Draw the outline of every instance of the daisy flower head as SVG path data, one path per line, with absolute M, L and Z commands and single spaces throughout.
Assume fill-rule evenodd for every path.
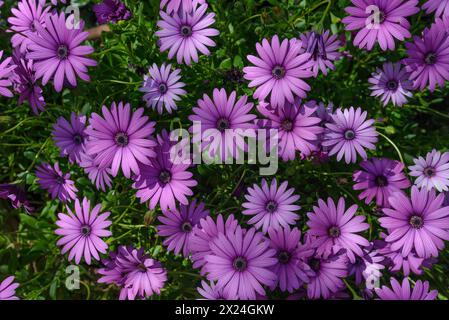
M 423 4 L 422 8 L 427 11 L 425 12 L 428 14 L 435 13 L 435 18 L 442 17 L 449 17 L 449 0 L 428 0 Z
M 99 24 L 103 24 L 111 22 L 116 24 L 118 21 L 127 20 L 131 18 L 132 14 L 123 2 L 119 0 L 103 0 L 103 2 L 99 4 L 94 5 L 93 8 Z
M 110 176 L 112 173 L 110 167 L 101 167 L 95 163 L 95 155 L 93 156 L 88 155 L 85 153 L 80 153 L 80 159 L 79 166 L 84 169 L 85 172 L 92 183 L 96 186 L 97 190 L 101 190 L 104 192 L 106 191 L 107 187 L 111 187 L 112 181 Z
M 83 32 L 84 22 L 80 20 L 79 25 L 69 28 L 68 25 L 73 24 L 74 19 L 73 15 L 68 16 L 67 21 L 64 11 L 59 14 L 47 14 L 44 27 L 36 23 L 37 33 L 28 35 L 30 42 L 27 47 L 29 51 L 26 56 L 29 59 L 33 60 L 36 71 L 36 79 L 42 78 L 42 84 L 46 85 L 49 80 L 53 79 L 54 88 L 57 92 L 61 92 L 64 85 L 69 84 L 75 88 L 77 85 L 77 76 L 85 81 L 91 81 L 87 71 L 87 66 L 96 66 L 98 62 L 85 56 L 94 52 L 93 47 L 81 44 L 88 36 L 88 32 Z
M 327 203 L 320 199 L 318 201 L 318 206 L 313 206 L 313 212 L 309 212 L 307 215 L 309 219 L 307 223 L 309 236 L 314 237 L 312 246 L 317 248 L 316 253 L 326 258 L 331 255 L 339 252 L 340 250 L 345 249 L 350 261 L 354 263 L 357 256 L 363 256 L 362 248 L 369 245 L 368 240 L 357 234 L 369 229 L 369 225 L 365 221 L 365 217 L 361 215 L 355 216 L 358 206 L 354 204 L 346 210 L 344 197 L 341 197 L 336 205 L 331 197 L 327 199 Z
M 120 168 L 126 178 L 131 178 L 131 173 L 140 174 L 139 164 L 150 165 L 150 158 L 155 156 L 154 148 L 157 144 L 151 136 L 154 131 L 155 122 L 149 121 L 148 117 L 143 115 L 144 109 L 140 108 L 133 112 L 129 103 L 120 102 L 117 104 L 113 102 L 110 109 L 105 106 L 102 107 L 102 116 L 96 113 L 92 114 L 85 132 L 89 136 L 86 145 L 86 153 L 91 156 L 95 155 L 95 163 L 102 168 L 107 167 L 111 167 L 111 174 L 115 177 L 118 173 Z
M 421 10 L 417 6 L 419 0 L 393 0 L 389 1 L 379 0 L 350 0 L 354 6 L 345 8 L 345 11 L 350 15 L 341 20 L 346 25 L 345 29 L 349 31 L 357 31 L 353 44 L 361 49 L 367 48 L 370 52 L 376 43 L 379 43 L 380 47 L 383 51 L 395 49 L 395 39 L 402 41 L 412 36 L 409 31 L 410 24 L 406 17 L 412 16 Z
M 82 115 L 78 115 L 72 112 L 70 118 L 70 123 L 63 117 L 59 117 L 54 125 L 52 134 L 56 145 L 60 150 L 61 157 L 68 156 L 71 163 L 80 163 L 81 159 L 81 155 L 85 150 L 85 141 L 87 136 L 85 132 L 86 120 L 86 116 Z
M 19 287 L 18 283 L 14 282 L 15 277 L 14 276 L 10 276 L 1 281 L 0 284 L 0 301 L 3 300 L 19 300 L 19 299 L 16 295 L 15 290 Z
M 384 286 L 380 288 L 375 288 L 375 291 L 378 296 L 380 300 L 434 300 L 438 294 L 437 290 L 433 290 L 429 291 L 429 282 L 425 281 L 418 280 L 412 289 L 408 278 L 404 278 L 400 284 L 393 276 L 390 280 L 391 288 Z
M 245 196 L 246 201 L 241 206 L 245 209 L 241 212 L 245 215 L 252 216 L 248 223 L 253 225 L 258 229 L 262 229 L 263 233 L 266 233 L 270 227 L 276 230 L 290 225 L 294 225 L 300 216 L 296 213 L 301 207 L 295 204 L 301 196 L 294 194 L 294 188 L 288 188 L 288 182 L 284 181 L 278 186 L 277 180 L 273 179 L 270 184 L 263 178 L 261 186 L 254 184 L 253 187 L 249 187 Z
M 38 179 L 38 183 L 42 189 L 48 190 L 52 198 L 53 199 L 57 198 L 63 202 L 71 202 L 72 199 L 76 199 L 76 193 L 78 190 L 75 186 L 74 181 L 70 179 L 70 173 L 63 173 L 60 169 L 59 164 L 57 161 L 52 167 L 49 163 L 44 163 L 38 166 L 36 170 L 36 175 Z
M 27 198 L 26 191 L 17 185 L 7 183 L 5 184 L 0 184 L 0 199 L 8 200 L 13 208 L 16 209 L 23 207 L 27 213 L 31 213 L 35 210 L 30 204 Z
M 380 98 L 384 106 L 385 106 L 391 101 L 394 106 L 401 106 L 407 103 L 407 97 L 409 98 L 413 96 L 412 92 L 413 88 L 413 81 L 410 80 L 410 74 L 403 68 L 402 68 L 400 63 L 394 63 L 388 62 L 382 65 L 382 69 L 377 69 L 375 73 L 373 73 L 371 78 L 368 80 L 371 85 L 370 89 L 372 90 L 371 96 L 381 97 Z
M 16 65 L 12 64 L 11 63 L 12 58 L 8 57 L 2 61 L 3 51 L 4 50 L 0 50 L 0 96 L 8 97 L 9 98 L 13 97 L 13 94 L 9 88 L 12 84 L 11 78 L 12 72 L 16 67 Z
M 374 150 L 378 134 L 373 125 L 375 121 L 371 119 L 366 120 L 367 112 L 359 108 L 355 109 L 351 107 L 348 109 L 337 109 L 335 113 L 332 115 L 333 123 L 326 123 L 327 130 L 324 136 L 323 146 L 330 148 L 329 155 L 330 156 L 337 154 L 337 160 L 340 161 L 344 155 L 346 164 L 357 162 L 357 153 L 365 160 L 367 156 L 365 149 L 363 148 Z
M 380 218 L 379 221 L 382 227 L 388 230 L 388 236 L 384 239 L 391 244 L 391 250 L 395 251 L 401 250 L 403 256 L 407 256 L 413 249 L 417 253 L 418 257 L 427 258 L 438 256 L 438 251 L 444 249 L 444 244 L 443 240 L 449 241 L 449 207 L 442 207 L 444 199 L 444 194 L 439 194 L 437 197 L 434 190 L 429 191 L 424 188 L 420 190 L 413 185 L 410 198 L 401 192 L 397 192 L 390 196 L 389 201 L 391 208 L 384 208 L 383 210 L 385 217 Z
M 58 240 L 57 245 L 62 247 L 62 254 L 69 252 L 68 260 L 71 261 L 74 259 L 76 264 L 80 263 L 82 256 L 89 266 L 93 258 L 100 261 L 99 252 L 105 254 L 108 247 L 107 243 L 101 239 L 113 235 L 107 228 L 113 223 L 108 219 L 110 212 L 100 213 L 101 209 L 101 204 L 97 204 L 91 211 L 90 201 L 85 197 L 81 203 L 76 198 L 74 214 L 68 205 L 67 208 L 68 214 L 60 213 L 58 215 L 59 220 L 55 223 L 59 228 L 55 230 L 56 234 L 63 237 Z
M 145 93 L 142 100 L 146 101 L 147 106 L 153 108 L 153 110 L 157 110 L 159 114 L 162 114 L 164 107 L 170 115 L 172 111 L 177 109 L 176 102 L 182 99 L 179 97 L 188 93 L 183 88 L 186 84 L 178 80 L 182 79 L 180 75 L 181 69 L 176 69 L 172 71 L 171 64 L 166 65 L 164 62 L 160 68 L 154 63 L 149 69 L 149 75 L 145 75 L 143 85 L 139 90 Z
M 366 204 L 371 203 L 375 198 L 376 202 L 376 205 L 380 207 L 389 207 L 388 198 L 395 192 L 409 188 L 411 184 L 404 172 L 404 164 L 398 161 L 385 158 L 370 158 L 372 159 L 362 161 L 360 165 L 362 169 L 355 172 L 353 176 L 354 183 L 353 190 L 363 190 L 359 196 L 360 201 L 364 199 Z
M 338 51 L 341 47 L 341 43 L 337 35 L 331 35 L 329 30 L 325 30 L 322 34 L 314 31 L 309 31 L 300 35 L 300 37 L 302 44 L 301 52 L 305 52 L 311 54 L 310 58 L 314 63 L 312 67 L 313 75 L 316 79 L 317 75 L 320 70 L 326 77 L 329 69 L 334 70 L 333 62 L 341 58 L 341 53 Z
M 314 74 L 310 69 L 314 64 L 313 60 L 310 60 L 311 53 L 301 53 L 302 42 L 296 39 L 284 39 L 281 43 L 277 34 L 272 38 L 271 43 L 266 39 L 262 39 L 262 43 L 257 43 L 256 47 L 259 57 L 248 55 L 247 58 L 254 66 L 248 66 L 243 68 L 244 74 L 244 78 L 250 81 L 249 88 L 257 87 L 253 96 L 260 101 L 265 101 L 270 94 L 269 103 L 276 108 L 284 105 L 286 101 L 294 103 L 295 97 L 306 98 L 306 92 L 311 89 L 309 85 L 301 79 L 310 77 Z
M 385 267 L 383 263 L 385 258 L 378 250 L 374 249 L 373 244 L 368 247 L 363 248 L 363 256 L 357 256 L 354 263 L 348 263 L 348 276 L 354 276 L 356 285 L 360 285 L 363 281 L 367 281 L 374 278 L 378 279 L 382 277 L 382 271 Z
M 205 3 L 197 7 L 195 6 L 192 11 L 186 11 L 174 12 L 170 15 L 168 12 L 160 11 L 161 20 L 158 21 L 157 25 L 160 29 L 154 34 L 160 38 L 160 52 L 168 51 L 168 58 L 171 59 L 176 55 L 178 64 L 184 63 L 190 66 L 192 59 L 196 64 L 198 61 L 198 51 L 205 55 L 209 55 L 211 51 L 206 47 L 214 47 L 216 44 L 210 37 L 219 35 L 219 30 L 210 27 L 215 21 L 215 13 L 206 13 L 208 5 Z
M 421 156 L 413 160 L 415 164 L 409 167 L 410 173 L 411 176 L 416 177 L 415 184 L 416 185 L 421 188 L 425 188 L 428 190 L 435 189 L 440 192 L 444 191 L 448 191 L 449 183 L 449 152 L 442 153 L 434 149 L 427 154 L 425 158 Z

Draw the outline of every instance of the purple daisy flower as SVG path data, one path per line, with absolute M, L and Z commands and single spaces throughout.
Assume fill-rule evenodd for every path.
M 409 188 L 411 184 L 404 173 L 404 164 L 398 161 L 385 158 L 370 158 L 372 159 L 362 161 L 360 164 L 363 170 L 359 170 L 354 173 L 353 178 L 354 182 L 356 182 L 353 187 L 354 190 L 363 190 L 359 197 L 360 200 L 365 199 L 365 203 L 369 204 L 375 197 L 376 201 L 376 205 L 382 207 L 389 207 L 388 198 L 395 192 Z
M 7 88 L 12 85 L 12 83 L 10 78 L 12 74 L 12 71 L 16 68 L 15 64 L 11 64 L 12 57 L 7 57 L 3 62 L 1 61 L 3 54 L 3 50 L 1 50 L 0 53 L 0 96 L 4 96 L 9 98 L 13 97 L 13 93 Z
M 422 7 L 426 12 L 428 14 L 435 12 L 435 17 L 448 16 L 449 16 L 449 0 L 428 0 L 424 3 Z
M 181 78 L 180 74 L 181 70 L 179 69 L 171 70 L 171 64 L 165 65 L 165 62 L 160 68 L 154 63 L 149 69 L 149 76 L 145 74 L 143 85 L 138 91 L 144 92 L 143 100 L 146 101 L 147 106 L 153 108 L 153 110 L 157 110 L 159 114 L 162 114 L 164 107 L 170 115 L 172 111 L 177 109 L 176 101 L 182 100 L 179 97 L 188 93 L 183 89 L 185 83 L 179 81 Z
M 390 278 L 391 289 L 386 286 L 382 286 L 382 288 L 375 288 L 376 293 L 381 300 L 434 300 L 438 294 L 438 290 L 433 290 L 429 292 L 429 282 L 425 281 L 417 280 L 412 290 L 408 278 L 404 278 L 401 285 L 395 278 Z
M 189 13 L 190 12 L 195 8 L 196 8 L 198 4 L 202 4 L 206 3 L 206 0 L 161 0 L 160 3 L 160 9 L 162 9 L 166 6 L 167 6 L 166 10 L 168 14 L 173 13 L 180 12 L 185 12 Z
M 155 122 L 149 122 L 147 116 L 142 116 L 144 109 L 140 108 L 133 112 L 129 103 L 124 104 L 120 102 L 117 104 L 113 102 L 110 110 L 105 106 L 102 107 L 102 111 L 103 117 L 96 113 L 92 113 L 86 132 L 88 139 L 86 143 L 86 153 L 91 156 L 95 155 L 95 162 L 101 167 L 110 167 L 113 177 L 117 176 L 120 167 L 125 177 L 130 178 L 132 172 L 136 174 L 140 174 L 139 163 L 146 165 L 150 165 L 150 158 L 155 156 L 153 148 L 156 144 L 151 135 L 154 131 Z
M 393 0 L 389 1 L 379 0 L 350 0 L 356 7 L 348 7 L 344 9 L 350 16 L 345 17 L 342 21 L 346 26 L 345 30 L 353 31 L 358 30 L 357 34 L 354 39 L 354 45 L 362 49 L 372 50 L 377 41 L 383 51 L 395 49 L 395 39 L 402 41 L 411 36 L 409 30 L 410 24 L 406 18 L 415 14 L 421 10 L 417 6 L 419 0 Z
M 15 277 L 14 276 L 10 276 L 6 278 L 1 282 L 0 283 L 0 300 L 19 300 L 19 298 L 15 295 L 15 291 L 19 286 L 19 284 L 14 282 Z
M 91 156 L 84 154 L 86 153 L 81 153 L 81 156 L 79 164 L 84 170 L 93 184 L 95 184 L 96 188 L 105 192 L 107 187 L 111 187 L 112 182 L 110 177 L 111 173 L 111 169 L 107 167 L 101 167 L 95 163 L 95 156 Z
M 421 157 L 413 160 L 415 165 L 409 167 L 410 172 L 410 176 L 417 177 L 414 184 L 421 188 L 425 188 L 430 191 L 433 188 L 440 192 L 444 191 L 448 191 L 449 181 L 449 152 L 442 153 L 434 149 L 427 154 L 425 158 Z
M 274 109 L 268 104 L 264 102 L 260 102 L 256 109 L 267 119 L 258 120 L 257 122 L 260 127 L 278 130 L 279 148 L 279 155 L 282 157 L 283 161 L 294 160 L 296 156 L 296 150 L 300 151 L 302 155 L 309 155 L 315 148 L 315 142 L 324 129 L 320 125 L 321 119 L 314 116 L 316 109 L 309 104 L 303 104 L 301 99 L 297 98 L 293 104 L 287 102 L 283 107 Z
M 295 39 L 288 40 L 284 39 L 281 44 L 276 34 L 272 39 L 270 44 L 267 39 L 263 39 L 262 44 L 257 43 L 256 47 L 259 57 L 248 55 L 247 59 L 256 66 L 243 67 L 245 79 L 250 80 L 249 87 L 258 87 L 252 96 L 260 101 L 264 101 L 270 93 L 270 104 L 275 108 L 283 106 L 286 100 L 291 103 L 295 103 L 295 96 L 302 98 L 306 98 L 306 92 L 311 89 L 309 85 L 301 79 L 310 77 L 314 74 L 310 69 L 314 64 L 314 60 L 310 60 L 311 53 L 301 53 L 302 42 Z
M 11 77 L 15 91 L 19 94 L 18 104 L 21 105 L 24 101 L 28 101 L 33 111 L 37 115 L 43 111 L 46 104 L 42 95 L 42 88 L 37 84 L 33 60 L 27 60 L 24 54 L 23 55 L 17 47 L 12 56 L 13 61 L 16 66 Z
M 442 23 L 435 23 L 430 29 L 426 28 L 423 32 L 422 37 L 414 36 L 414 43 L 406 43 L 408 57 L 403 61 L 406 66 L 406 71 L 410 73 L 410 79 L 414 81 L 414 89 L 418 88 L 422 90 L 429 85 L 429 91 L 433 92 L 437 85 L 443 88 L 445 84 L 445 80 L 449 80 L 449 37 Z
M 291 229 L 288 226 L 277 230 L 270 228 L 268 231 L 270 242 L 270 247 L 276 250 L 277 263 L 273 266 L 273 271 L 277 276 L 277 282 L 270 288 L 274 290 L 278 284 L 281 291 L 287 291 L 291 293 L 303 284 L 308 282 L 311 271 L 310 267 L 302 261 L 297 253 L 299 243 L 300 245 L 301 232 L 296 228 Z
M 40 187 L 48 191 L 53 199 L 57 198 L 63 202 L 71 202 L 72 199 L 76 199 L 76 193 L 78 190 L 75 186 L 73 180 L 70 180 L 70 174 L 68 173 L 64 174 L 60 169 L 57 161 L 54 165 L 54 167 L 47 163 L 44 163 L 38 166 L 37 167 L 36 174 Z
M 68 156 L 71 163 L 80 163 L 81 159 L 81 155 L 85 150 L 85 142 L 87 135 L 85 132 L 86 120 L 86 116 L 82 115 L 77 115 L 72 111 L 70 118 L 70 123 L 63 117 L 59 117 L 53 127 L 53 138 L 57 147 L 59 148 L 61 157 Z
M 36 34 L 37 26 L 45 27 L 45 22 L 51 8 L 50 6 L 45 6 L 45 1 L 39 0 L 22 0 L 18 2 L 18 8 L 12 8 L 11 10 L 12 16 L 7 19 L 11 26 L 9 31 L 16 33 L 11 38 L 12 47 L 16 48 L 20 48 L 20 52 L 22 53 L 26 52 L 27 47 L 32 41 L 27 37 L 31 34 Z
M 192 178 L 193 174 L 188 171 L 190 164 L 183 164 L 173 163 L 171 159 L 171 152 L 175 143 L 170 140 L 168 133 L 164 130 L 157 138 L 159 144 L 155 149 L 156 153 L 156 157 L 151 160 L 149 165 L 140 165 L 140 175 L 135 177 L 133 188 L 137 190 L 136 195 L 142 203 L 148 200 L 150 209 L 154 209 L 158 203 L 162 211 L 171 210 L 176 212 L 176 199 L 183 205 L 188 205 L 189 202 L 187 196 L 193 196 L 191 188 L 197 185 L 197 181 Z
M 300 35 L 300 38 L 302 42 L 302 47 L 301 52 L 305 52 L 311 54 L 310 58 L 314 63 L 312 67 L 313 74 L 316 79 L 320 70 L 325 75 L 327 75 L 327 69 L 334 70 L 333 61 L 340 59 L 341 53 L 337 51 L 341 48 L 341 43 L 337 35 L 330 35 L 330 30 L 325 30 L 323 34 L 314 31 L 310 31 Z
M 367 112 L 359 108 L 355 109 L 351 106 L 350 109 L 337 109 L 335 114 L 332 115 L 333 119 L 333 123 L 326 123 L 327 131 L 324 137 L 323 146 L 330 147 L 329 156 L 337 154 L 337 160 L 340 161 L 345 155 L 345 161 L 348 165 L 350 162 L 355 163 L 357 160 L 357 152 L 363 159 L 367 159 L 367 155 L 364 148 L 374 150 L 378 134 L 373 125 L 375 121 L 372 119 L 366 120 Z
M 121 270 L 117 264 L 117 259 L 118 252 L 111 251 L 108 258 L 100 260 L 104 267 L 97 270 L 97 271 L 101 276 L 97 282 L 100 283 L 115 284 L 121 286 L 125 277 L 125 273 Z M 118 251 L 120 253 L 120 245 Z
M 349 209 L 345 210 L 345 200 L 341 196 L 336 207 L 332 198 L 328 198 L 327 204 L 321 199 L 318 200 L 318 206 L 313 207 L 314 212 L 307 213 L 309 220 L 307 224 L 309 228 L 308 234 L 314 237 L 313 246 L 317 248 L 317 254 L 327 258 L 330 254 L 335 254 L 342 249 L 346 249 L 346 253 L 353 264 L 356 256 L 363 256 L 363 252 L 361 248 L 369 245 L 369 241 L 356 233 L 369 229 L 369 224 L 365 223 L 365 217 L 361 215 L 354 216 L 358 208 L 358 205 L 352 205 Z
M 382 277 L 382 272 L 380 271 L 386 267 L 381 263 L 386 259 L 380 252 L 375 249 L 373 245 L 368 246 L 370 247 L 363 248 L 363 256 L 357 256 L 355 262 L 348 264 L 348 276 L 354 276 L 356 285 L 360 285 L 363 280 L 378 279 Z
M 381 97 L 384 107 L 391 101 L 394 106 L 401 106 L 407 102 L 407 97 L 412 97 L 413 83 L 410 79 L 410 73 L 406 72 L 404 68 L 401 68 L 401 63 L 394 63 L 388 62 L 382 65 L 382 69 L 377 69 L 376 71 L 368 81 L 373 85 L 369 88 L 372 90 L 371 96 Z
M 27 213 L 30 213 L 34 211 L 34 208 L 32 207 L 27 199 L 25 191 L 21 188 L 16 185 L 10 184 L 0 184 L 0 199 L 9 200 L 11 204 L 14 209 L 18 209 L 22 207 L 26 210 Z
M 56 234 L 63 237 L 58 240 L 57 245 L 62 247 L 62 255 L 70 251 L 68 258 L 69 262 L 74 258 L 76 264 L 79 264 L 83 256 L 86 263 L 90 266 L 92 257 L 99 261 L 100 259 L 98 252 L 105 254 L 109 245 L 100 238 L 112 236 L 112 233 L 107 229 L 112 223 L 108 218 L 111 212 L 105 212 L 100 214 L 101 208 L 101 204 L 97 204 L 91 211 L 90 201 L 86 198 L 84 198 L 81 205 L 78 199 L 75 200 L 75 215 L 67 205 L 68 214 L 60 213 L 58 215 L 59 220 L 55 224 L 60 227 L 54 231 Z
M 178 255 L 182 249 L 183 256 L 187 258 L 191 251 L 191 240 L 193 236 L 193 228 L 198 225 L 201 219 L 204 218 L 210 214 L 209 210 L 205 210 L 205 206 L 203 202 L 196 205 L 196 200 L 194 200 L 188 205 L 181 205 L 179 210 L 168 210 L 162 213 L 164 214 L 157 219 L 163 224 L 157 226 L 158 231 L 158 235 L 166 238 L 163 243 L 167 248 L 168 251 L 174 251 L 174 254 Z
M 103 0 L 103 2 L 99 4 L 93 5 L 93 10 L 97 18 L 98 23 L 101 24 L 109 23 L 110 22 L 115 23 L 122 20 L 127 20 L 133 17 L 131 13 L 123 2 L 119 0 Z
M 193 126 L 189 130 L 193 135 L 193 141 L 204 141 L 201 145 L 202 150 L 208 154 L 211 158 L 218 157 L 223 162 L 231 158 L 239 159 L 242 153 L 247 147 L 244 141 L 245 137 L 255 137 L 255 125 L 253 121 L 257 116 L 249 113 L 253 107 L 253 103 L 247 102 L 247 95 L 242 95 L 236 102 L 236 92 L 232 91 L 229 97 L 224 89 L 216 89 L 213 90 L 213 101 L 208 95 L 204 94 L 202 99 L 198 99 L 198 107 L 193 108 L 193 115 L 189 116 L 189 120 L 193 121 Z M 198 131 L 197 123 L 201 124 Z
M 57 92 L 61 91 L 64 85 L 68 82 L 71 86 L 76 87 L 77 83 L 76 75 L 85 81 L 90 81 L 90 77 L 87 73 L 87 66 L 97 66 L 97 61 L 85 57 L 94 51 L 93 47 L 80 44 L 88 38 L 88 32 L 83 32 L 84 22 L 80 20 L 78 28 L 68 29 L 64 12 L 59 15 L 55 14 L 48 14 L 46 18 L 45 28 L 36 23 L 37 34 L 29 34 L 27 35 L 31 42 L 28 46 L 27 58 L 33 60 L 36 71 L 36 79 L 42 78 L 42 84 L 46 85 L 49 80 L 53 78 L 54 87 Z M 67 22 L 69 19 L 74 20 L 73 16 L 69 16 Z
M 201 283 L 202 287 L 198 287 L 197 289 L 199 293 L 200 293 L 202 297 L 208 300 L 237 300 L 237 296 L 230 296 L 229 294 L 225 294 L 223 288 L 219 288 L 212 280 L 210 283 L 210 285 L 206 282 L 202 280 Z
M 294 204 L 301 196 L 294 194 L 294 188 L 287 189 L 288 185 L 287 181 L 282 182 L 278 188 L 278 183 L 276 179 L 272 180 L 270 186 L 264 178 L 260 187 L 256 184 L 248 188 L 247 193 L 245 197 L 247 201 L 242 204 L 243 210 L 241 214 L 254 216 L 247 222 L 266 233 L 270 227 L 276 230 L 291 225 L 295 225 L 300 216 L 296 212 L 302 208 Z
M 265 291 L 262 285 L 272 286 L 276 283 L 277 275 L 270 270 L 277 262 L 275 256 L 275 250 L 269 248 L 269 242 L 264 237 L 262 233 L 256 232 L 256 228 L 251 228 L 245 232 L 238 226 L 234 232 L 229 232 L 225 235 L 220 233 L 217 238 L 210 243 L 211 250 L 211 254 L 205 257 L 207 264 L 208 280 L 217 281 L 217 288 L 223 288 L 223 293 L 233 297 L 237 296 L 241 300 L 256 299 L 256 293 L 261 295 L 265 295 Z
M 438 250 L 442 250 L 444 246 L 443 240 L 449 240 L 449 207 L 442 207 L 444 197 L 443 193 L 436 196 L 434 190 L 428 191 L 424 189 L 419 190 L 416 186 L 412 186 L 411 198 L 399 192 L 394 193 L 389 199 L 391 208 L 384 208 L 383 211 L 386 216 L 379 219 L 381 226 L 387 229 L 389 234 L 384 240 L 391 243 L 391 249 L 395 251 L 402 249 L 402 255 L 407 256 L 414 249 L 419 257 L 426 258 L 438 256 Z
M 201 6 L 190 11 L 173 12 L 172 16 L 161 10 L 160 15 L 162 19 L 158 21 L 157 25 L 160 29 L 154 34 L 160 38 L 160 52 L 168 51 L 168 58 L 171 59 L 176 55 L 178 64 L 185 63 L 190 66 L 192 59 L 196 64 L 198 61 L 198 51 L 205 55 L 209 55 L 210 52 L 207 46 L 212 47 L 216 45 L 214 41 L 209 38 L 218 35 L 219 31 L 213 28 L 209 28 L 215 21 L 215 13 L 209 13 L 205 15 L 208 5 L 203 3 Z
M 211 253 L 210 243 L 217 238 L 219 233 L 225 234 L 235 232 L 236 227 L 238 226 L 238 222 L 232 214 L 225 219 L 220 213 L 216 218 L 216 222 L 209 215 L 200 220 L 198 224 L 193 229 L 193 233 L 190 239 L 189 244 L 190 250 L 192 254 L 191 258 L 193 262 L 193 268 L 201 268 L 201 273 L 203 276 L 206 272 L 206 265 L 205 256 Z

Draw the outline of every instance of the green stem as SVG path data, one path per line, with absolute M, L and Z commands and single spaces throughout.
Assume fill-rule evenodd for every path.
M 400 150 L 394 142 L 389 138 L 385 135 L 380 132 L 378 132 L 378 134 L 388 141 L 393 147 L 396 151 L 398 155 L 401 162 L 404 163 L 404 160 L 400 151 Z

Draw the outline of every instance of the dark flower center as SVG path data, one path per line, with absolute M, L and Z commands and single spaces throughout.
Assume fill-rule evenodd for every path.
M 60 59 L 66 59 L 68 55 L 68 47 L 65 45 L 60 45 L 57 50 L 57 54 Z
M 162 170 L 159 175 L 159 179 L 162 183 L 166 184 L 170 182 L 171 180 L 171 173 L 167 170 Z
M 431 65 L 435 64 L 437 60 L 437 57 L 435 53 L 431 52 L 426 55 L 425 59 L 424 59 L 426 64 Z
M 129 141 L 128 135 L 122 132 L 120 132 L 115 135 L 115 140 L 116 144 L 123 147 L 127 145 L 128 145 Z
M 185 221 L 181 226 L 182 231 L 183 231 L 187 233 L 191 232 L 192 230 L 192 225 L 189 221 Z
M 378 187 L 383 187 L 388 185 L 388 180 L 385 176 L 381 175 L 377 176 L 376 175 L 375 182 Z
M 436 173 L 435 169 L 432 167 L 428 167 L 424 169 L 423 172 L 425 175 L 425 176 L 429 177 L 429 178 L 434 176 Z
M 187 37 L 191 36 L 192 34 L 192 27 L 187 25 L 185 25 L 181 27 L 180 31 L 182 36 Z
M 287 264 L 290 261 L 291 255 L 289 252 L 285 251 L 280 251 L 278 254 L 278 258 L 279 262 L 283 264 Z
M 267 203 L 265 209 L 270 213 L 272 213 L 276 211 L 278 205 L 277 204 L 275 201 L 270 201 L 268 202 Z
M 247 260 L 243 257 L 238 257 L 234 259 L 233 264 L 234 269 L 241 272 L 245 270 L 247 267 Z
M 137 265 L 137 269 L 142 272 L 146 272 L 147 270 L 147 268 L 144 263 L 141 263 Z
M 160 85 L 159 83 L 159 91 L 161 94 L 165 94 L 168 90 L 168 88 L 166 84 L 165 83 L 161 83 Z
M 285 68 L 281 66 L 275 66 L 272 70 L 272 76 L 273 74 L 274 78 L 279 79 L 283 78 L 285 74 Z
M 392 91 L 397 89 L 398 88 L 398 84 L 397 81 L 393 80 L 389 80 L 386 84 L 387 88 Z
M 416 229 L 420 229 L 423 226 L 424 222 L 421 216 L 414 215 L 410 218 L 409 222 L 412 227 Z
M 81 227 L 81 231 L 82 235 L 86 236 L 90 235 L 91 231 L 91 227 L 87 225 L 85 225 Z
M 346 140 L 353 140 L 355 138 L 355 134 L 354 130 L 350 129 L 349 129 L 345 131 L 344 136 Z
M 74 143 L 78 145 L 82 144 L 83 140 L 83 137 L 79 134 L 75 134 L 73 138 L 73 141 L 76 142 Z
M 386 19 L 386 15 L 385 12 L 381 11 L 379 13 L 379 23 L 383 23 Z
M 317 272 L 320 270 L 321 266 L 321 261 L 318 259 L 312 258 L 309 263 L 310 268 L 314 271 Z
M 291 131 L 293 128 L 293 122 L 291 120 L 287 119 L 285 119 L 281 124 L 281 128 L 286 131 Z
M 230 123 L 228 119 L 224 118 L 221 118 L 217 121 L 216 125 L 218 130 L 223 131 L 230 128 Z
M 59 184 L 63 184 L 65 183 L 65 179 L 63 177 L 59 176 L 56 177 L 56 182 Z
M 333 238 L 338 238 L 340 236 L 341 232 L 340 228 L 336 226 L 333 226 L 328 229 L 328 235 Z

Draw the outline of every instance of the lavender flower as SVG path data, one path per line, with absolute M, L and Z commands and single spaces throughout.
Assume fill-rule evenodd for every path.
M 218 287 L 217 286 L 212 280 L 210 283 L 210 285 L 206 282 L 202 280 L 201 283 L 202 287 L 198 287 L 197 289 L 198 291 L 205 299 L 210 300 L 237 300 L 237 296 L 230 296 L 226 294 L 224 294 L 223 289 Z
M 418 187 L 430 190 L 433 188 L 440 192 L 444 191 L 448 191 L 449 181 L 449 152 L 442 153 L 434 149 L 427 154 L 425 158 L 421 157 L 413 160 L 415 165 L 409 167 L 411 176 L 416 177 L 415 183 Z
M 36 175 L 38 178 L 38 182 L 41 188 L 48 190 L 48 191 L 53 199 L 57 198 L 63 202 L 71 202 L 71 200 L 76 198 L 76 193 L 78 190 L 75 186 L 73 180 L 70 180 L 70 174 L 68 173 L 65 174 L 60 170 L 58 162 L 54 163 L 54 167 L 47 163 L 44 163 L 38 166 L 37 165 Z
M 12 72 L 16 67 L 16 66 L 12 64 L 10 64 L 12 59 L 11 57 L 6 58 L 3 62 L 1 61 L 3 54 L 3 50 L 1 50 L 0 53 L 0 96 L 11 97 L 13 97 L 13 93 L 7 88 L 12 85 L 12 83 L 10 79 L 11 74 L 12 76 Z
M 110 22 L 115 23 L 122 20 L 127 20 L 132 17 L 132 13 L 128 10 L 126 6 L 122 1 L 118 0 L 103 0 L 103 2 L 99 4 L 94 5 L 93 8 L 99 24 L 104 24 Z
M 179 12 L 184 12 L 189 13 L 200 4 L 202 4 L 206 3 L 206 0 L 161 0 L 160 3 L 160 9 L 162 9 L 166 6 L 167 6 L 166 10 L 168 14 Z
M 14 282 L 15 277 L 14 276 L 10 276 L 6 278 L 1 282 L 0 283 L 0 301 L 3 300 L 19 300 L 19 298 L 15 295 L 15 291 L 19 286 L 19 284 Z
M 426 12 L 428 14 L 435 12 L 435 17 L 441 17 L 441 16 L 445 17 L 449 16 L 449 0 L 428 0 L 424 3 L 422 7 Z
M 107 187 L 111 187 L 111 179 L 110 175 L 112 174 L 111 169 L 107 167 L 101 167 L 95 163 L 95 156 L 91 156 L 84 154 L 86 153 L 81 153 L 81 156 L 79 164 L 84 170 L 93 184 L 95 184 L 96 188 L 105 192 Z
M 81 155 L 85 150 L 85 142 L 87 135 L 85 132 L 86 118 L 84 115 L 76 115 L 73 111 L 70 117 L 70 124 L 64 117 L 59 117 L 53 127 L 53 138 L 57 147 L 59 148 L 61 157 L 68 156 L 71 163 L 80 163 L 81 159 Z
M 27 213 L 30 213 L 34 211 L 34 208 L 32 207 L 27 199 L 25 191 L 21 188 L 16 185 L 10 184 L 0 184 L 0 199 L 9 200 L 11 204 L 14 209 L 18 209 L 22 207 L 26 210 Z
M 375 289 L 376 294 L 379 296 L 380 300 L 434 300 L 439 293 L 435 290 L 429 291 L 429 282 L 425 281 L 423 282 L 420 280 L 416 281 L 415 285 L 412 290 L 408 278 L 404 278 L 401 285 L 395 278 L 390 278 L 391 288 L 384 286 Z

